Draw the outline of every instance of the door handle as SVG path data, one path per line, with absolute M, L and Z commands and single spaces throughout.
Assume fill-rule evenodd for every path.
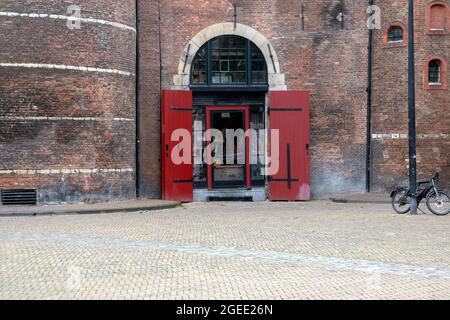
M 166 158 L 168 158 L 169 154 L 169 146 L 167 143 L 165 147 Z

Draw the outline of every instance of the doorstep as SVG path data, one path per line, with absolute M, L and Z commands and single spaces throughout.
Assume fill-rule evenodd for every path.
M 239 188 L 217 189 L 210 190 L 206 189 L 194 189 L 193 198 L 195 202 L 207 202 L 211 199 L 221 199 L 225 200 L 230 199 L 239 199 L 248 198 L 255 202 L 261 202 L 267 200 L 267 195 L 265 187 L 254 187 L 249 190 L 245 188 Z

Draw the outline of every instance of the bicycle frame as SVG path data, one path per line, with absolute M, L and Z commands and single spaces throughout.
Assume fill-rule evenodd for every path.
M 439 194 L 438 189 L 436 185 L 436 181 L 437 181 L 439 176 L 438 172 L 437 174 L 433 176 L 430 180 L 431 181 L 426 181 L 418 182 L 417 187 L 415 193 L 412 193 L 410 189 L 409 188 L 407 192 L 402 198 L 402 202 L 407 202 L 408 197 L 416 197 L 417 199 L 417 203 L 420 204 L 423 199 L 425 199 L 432 189 L 439 198 Z M 395 193 L 399 190 L 397 189 L 398 190 L 394 190 L 391 194 L 391 198 L 393 198 Z M 422 186 L 423 185 L 428 185 L 428 186 L 421 190 L 420 191 L 420 186 Z
M 436 188 L 432 185 L 431 185 L 427 187 L 420 191 L 419 189 L 421 184 L 420 183 L 417 189 L 418 189 L 416 193 L 417 201 L 418 204 L 420 204 L 422 200 L 426 198 L 429 192 L 434 188 Z M 425 182 L 422 184 L 428 184 L 431 182 Z
M 402 187 L 395 189 L 391 194 L 393 210 L 400 214 L 405 214 L 411 210 L 411 201 L 413 200 L 417 201 L 418 206 L 425 198 L 427 207 L 434 215 L 441 216 L 448 215 L 450 212 L 448 205 L 450 198 L 446 192 L 438 187 L 439 173 L 437 173 L 427 181 L 419 181 L 416 186 L 416 189 L 413 191 L 407 187 Z

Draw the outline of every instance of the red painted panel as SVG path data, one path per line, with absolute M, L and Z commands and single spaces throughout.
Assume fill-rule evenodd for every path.
M 192 114 L 192 91 L 164 90 L 162 94 L 162 154 L 163 160 L 162 171 L 163 179 L 162 183 L 163 191 L 163 199 L 186 202 L 191 202 L 193 199 L 193 179 L 192 134 L 193 129 Z M 189 152 L 190 161 L 184 162 L 180 164 L 175 163 L 172 157 L 172 152 L 183 155 L 185 152 Z M 186 133 L 186 138 L 190 141 L 184 141 L 182 137 L 173 136 L 177 139 L 172 139 L 174 132 L 179 129 L 182 129 L 180 133 Z M 181 142 L 185 142 L 191 148 L 179 153 L 177 146 Z
M 271 201 L 303 201 L 310 200 L 310 156 L 309 152 L 310 142 L 309 93 L 304 91 L 272 91 L 270 95 L 269 121 L 270 129 L 278 129 L 280 134 L 279 145 L 279 155 L 280 163 L 278 173 L 269 178 L 269 197 Z M 275 145 L 275 141 L 270 141 L 270 149 L 273 149 Z M 274 154 L 271 150 L 271 155 Z

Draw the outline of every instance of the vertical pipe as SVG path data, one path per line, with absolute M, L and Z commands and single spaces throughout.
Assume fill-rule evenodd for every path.
M 301 8 L 301 19 L 302 27 L 302 31 L 305 31 L 305 9 L 304 4 L 302 1 Z
M 159 0 L 157 2 L 158 9 L 157 7 L 158 13 L 158 35 L 159 57 L 159 79 L 160 95 L 159 100 L 160 122 L 160 128 L 161 138 L 162 140 L 163 124 L 163 105 L 162 101 L 163 97 L 162 95 L 163 89 L 163 64 L 162 51 L 161 28 L 161 4 Z M 164 152 L 161 155 L 161 167 L 164 166 L 165 156 Z M 161 187 L 160 197 L 163 198 L 165 193 Z M 161 175 L 161 186 L 165 185 L 164 184 L 163 179 L 165 178 Z M 161 145 L 163 141 L 161 141 L 160 144 Z
M 140 31 L 139 33 L 140 25 L 140 0 L 136 0 L 135 4 L 136 20 L 136 67 L 135 74 L 136 88 L 135 92 L 136 96 L 135 106 L 136 110 L 135 120 L 136 122 L 135 126 L 136 128 L 136 153 L 136 166 L 135 170 L 136 182 L 136 198 L 140 198 L 141 194 L 140 181 L 141 168 L 140 167 L 141 163 L 140 158 L 141 153 L 140 142 L 141 133 L 140 132 L 141 128 L 140 123 Z
M 409 171 L 410 189 L 415 195 L 417 186 L 416 157 L 416 131 L 415 96 L 415 63 L 414 40 L 414 0 L 408 0 L 408 31 L 409 35 L 408 50 L 408 103 L 409 147 Z M 411 199 L 411 214 L 417 214 L 417 199 L 414 195 Z
M 373 58 L 373 28 L 369 28 L 368 35 L 368 75 L 367 98 L 367 130 L 366 153 L 366 192 L 371 192 L 371 168 L 372 164 L 371 153 L 371 146 L 372 138 L 371 140 L 372 130 L 372 80 Z M 373 0 L 369 0 L 369 7 L 373 6 L 374 2 Z

